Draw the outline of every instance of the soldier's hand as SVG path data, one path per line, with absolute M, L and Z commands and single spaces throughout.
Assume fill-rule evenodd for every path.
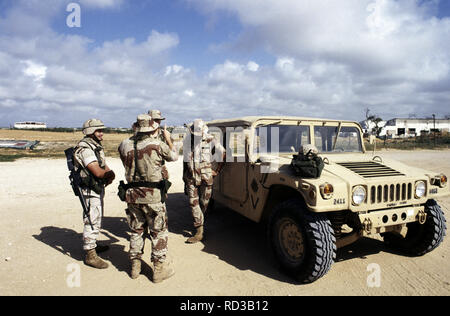
M 166 126 L 167 125 L 164 125 L 164 129 L 162 131 L 164 137 L 167 141 L 171 141 L 170 140 L 171 135 L 170 132 L 167 131 Z
M 112 183 L 114 181 L 115 177 L 115 173 L 111 170 L 110 170 L 106 172 L 104 178 L 106 181 L 106 185 L 108 185 Z

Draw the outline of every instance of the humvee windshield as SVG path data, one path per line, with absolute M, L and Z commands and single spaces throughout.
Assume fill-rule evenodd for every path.
M 362 148 L 359 130 L 355 127 L 340 127 L 342 128 L 331 126 L 314 126 L 314 130 L 315 146 L 318 148 L 319 152 L 363 152 Z M 339 130 L 339 135 L 335 138 Z
M 254 153 L 297 153 L 302 145 L 311 144 L 310 125 L 301 126 L 289 125 L 266 125 L 268 126 L 257 127 L 254 147 Z M 359 130 L 355 127 L 347 127 L 329 126 L 314 126 L 314 137 L 315 145 L 320 152 L 363 152 L 362 148 Z M 339 134 L 336 140 L 336 137 L 339 130 Z

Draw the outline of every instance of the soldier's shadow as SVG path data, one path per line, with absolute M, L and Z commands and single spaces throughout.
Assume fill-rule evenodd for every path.
M 169 193 L 168 198 L 166 201 L 166 205 L 168 216 L 169 222 L 169 226 L 168 228 L 171 233 L 182 235 L 185 237 L 191 237 L 193 229 L 193 220 L 191 210 L 189 206 L 189 200 L 187 196 L 183 193 Z
M 129 240 L 129 228 L 125 219 L 121 217 L 103 217 L 102 224 L 101 235 L 106 236 L 109 240 L 101 240 L 97 244 L 109 246 L 109 250 L 98 255 L 103 259 L 107 260 L 120 271 L 129 271 L 129 259 L 126 247 L 117 243 L 122 239 Z M 83 262 L 86 254 L 82 248 L 82 242 L 83 234 L 72 229 L 51 226 L 41 227 L 41 232 L 37 235 L 33 235 L 34 238 L 46 244 L 62 254 L 70 257 L 77 261 Z M 150 268 L 144 265 L 143 270 Z

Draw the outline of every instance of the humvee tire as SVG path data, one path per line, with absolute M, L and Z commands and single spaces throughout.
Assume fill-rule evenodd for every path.
M 428 200 L 424 209 L 427 216 L 425 223 L 422 225 L 417 222 L 407 224 L 408 229 L 404 237 L 399 234 L 393 233 L 386 233 L 384 236 L 384 240 L 388 246 L 412 256 L 422 256 L 438 247 L 443 240 L 446 233 L 446 220 L 443 212 L 438 204 L 435 200 Z
M 301 283 L 311 283 L 323 276 L 329 271 L 336 257 L 336 241 L 331 223 L 325 215 L 311 212 L 305 209 L 303 202 L 297 199 L 292 199 L 281 203 L 275 207 L 269 220 L 268 227 L 268 240 L 274 255 L 282 270 L 293 277 Z

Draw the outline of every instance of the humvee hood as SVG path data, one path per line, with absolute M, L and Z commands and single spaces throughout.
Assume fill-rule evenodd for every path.
M 327 155 L 321 154 L 320 157 L 324 158 L 325 166 L 321 178 L 325 180 L 327 177 L 332 178 L 339 178 L 347 182 L 355 183 L 356 182 L 367 182 L 390 178 L 406 177 L 425 178 L 435 173 L 409 166 L 394 160 L 385 159 L 379 156 L 375 156 L 364 154 L 335 154 Z M 285 157 L 280 158 L 280 165 L 289 165 L 292 160 Z

